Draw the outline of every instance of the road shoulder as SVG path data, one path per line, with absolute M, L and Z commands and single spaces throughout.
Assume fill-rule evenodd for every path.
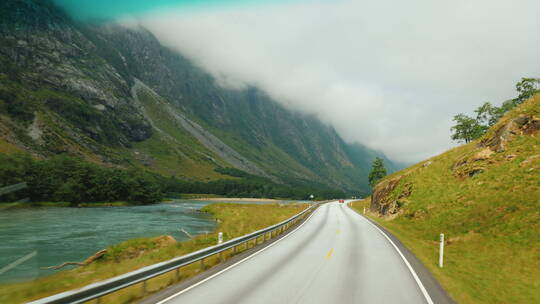
M 398 248 L 414 270 L 435 304 L 455 304 L 455 302 L 442 287 L 427 268 L 424 265 L 408 248 L 403 245 L 399 239 L 379 224 L 355 210 L 347 205 L 348 208 L 374 225 L 387 235 Z

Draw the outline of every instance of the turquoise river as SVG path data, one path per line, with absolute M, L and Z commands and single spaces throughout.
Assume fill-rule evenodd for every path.
M 53 273 L 55 270 L 43 270 L 39 268 L 61 264 L 67 261 L 83 261 L 89 256 L 100 250 L 129 239 L 162 235 L 172 235 L 177 241 L 187 240 L 188 236 L 182 230 L 194 235 L 213 231 L 216 226 L 210 215 L 197 211 L 212 201 L 180 200 L 171 202 L 145 206 L 89 208 L 40 207 L 34 208 L 0 210 L 0 283 L 28 280 Z

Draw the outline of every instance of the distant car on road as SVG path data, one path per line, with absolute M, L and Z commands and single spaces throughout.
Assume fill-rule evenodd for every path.
M 344 201 L 345 200 L 341 199 L 340 198 L 339 203 L 344 203 Z

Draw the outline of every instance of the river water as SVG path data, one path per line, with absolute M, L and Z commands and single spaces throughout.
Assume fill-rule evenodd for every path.
M 53 273 L 55 270 L 43 270 L 39 268 L 61 264 L 67 261 L 83 261 L 89 256 L 100 250 L 129 239 L 162 235 L 171 235 L 178 241 L 188 240 L 187 235 L 180 228 L 193 235 L 214 231 L 216 224 L 209 215 L 197 210 L 212 202 L 208 201 L 176 200 L 172 202 L 145 206 L 90 208 L 74 208 L 46 207 L 6 210 L 0 210 L 0 283 L 28 280 Z

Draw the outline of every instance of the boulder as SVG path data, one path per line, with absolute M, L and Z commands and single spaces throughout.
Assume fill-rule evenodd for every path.
M 491 149 L 487 148 L 485 148 L 477 153 L 473 156 L 472 161 L 476 161 L 485 160 L 489 159 L 492 154 L 494 153 Z

